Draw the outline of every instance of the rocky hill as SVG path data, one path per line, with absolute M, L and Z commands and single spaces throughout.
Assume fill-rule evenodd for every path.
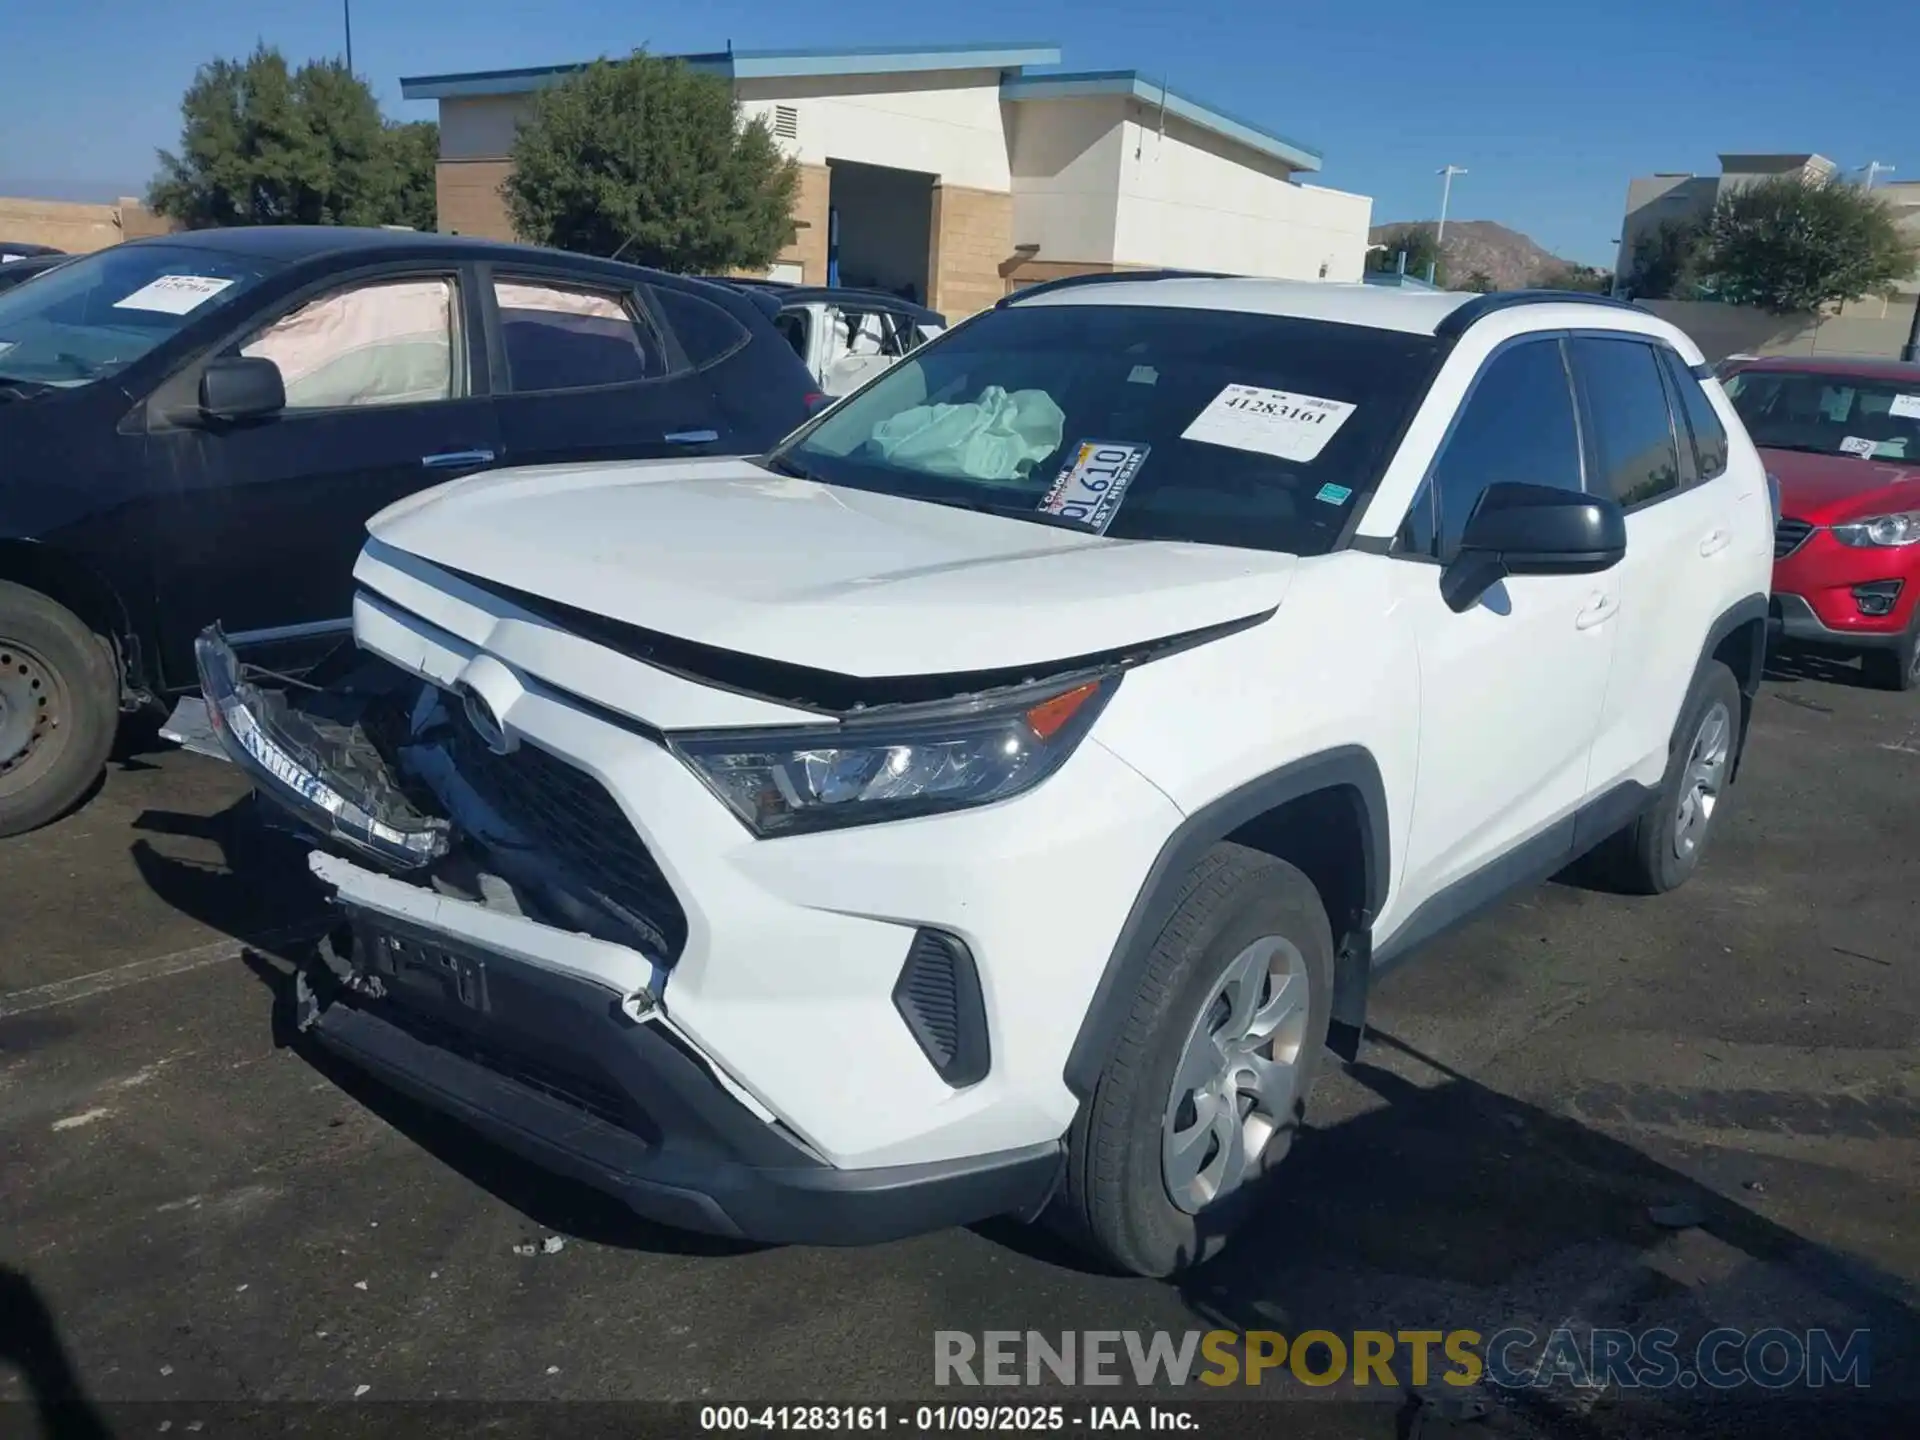
M 1568 262 L 1546 250 L 1527 236 L 1490 220 L 1448 220 L 1443 248 L 1449 281 L 1457 287 L 1477 271 L 1489 276 L 1497 290 L 1523 288 L 1568 268 Z M 1433 221 L 1409 221 L 1375 226 L 1370 233 L 1370 242 L 1378 243 L 1409 227 L 1432 233 L 1436 227 Z

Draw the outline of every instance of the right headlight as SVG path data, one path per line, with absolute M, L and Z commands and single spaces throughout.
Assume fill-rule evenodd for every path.
M 1897 547 L 1920 543 L 1920 511 L 1907 511 L 1872 517 L 1831 527 L 1833 536 L 1842 543 L 1854 547 Z
M 769 837 L 886 821 L 986 804 L 1027 791 L 1055 771 L 1075 749 L 1120 681 L 1118 673 L 1106 673 L 956 704 L 904 707 L 823 727 L 671 736 L 669 746 L 757 836 Z

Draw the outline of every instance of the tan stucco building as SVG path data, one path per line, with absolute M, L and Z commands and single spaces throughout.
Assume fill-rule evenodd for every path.
M 1371 213 L 1371 199 L 1307 183 L 1323 164 L 1320 153 L 1130 72 L 1062 73 L 1053 45 L 1000 44 L 857 51 L 734 51 L 681 57 L 688 65 L 729 78 L 746 114 L 761 117 L 801 169 L 793 239 L 771 274 L 808 283 L 867 284 L 908 293 L 955 318 L 986 307 L 1021 284 L 1068 274 L 1162 266 L 1297 278 L 1360 279 Z M 511 238 L 501 187 L 518 122 L 537 91 L 582 68 L 578 65 L 404 78 L 404 97 L 439 102 L 439 224 L 443 230 Z

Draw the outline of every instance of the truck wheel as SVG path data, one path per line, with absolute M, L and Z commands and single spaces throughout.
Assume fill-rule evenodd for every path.
M 1604 868 L 1618 887 L 1633 894 L 1664 894 L 1684 883 L 1697 867 L 1719 817 L 1740 741 L 1741 691 L 1730 669 L 1719 661 L 1708 662 L 1688 699 L 1664 780 L 1654 800 L 1637 821 L 1604 844 Z
M 1321 1058 L 1330 1023 L 1334 952 L 1328 917 L 1314 886 L 1293 866 L 1243 846 L 1215 845 L 1188 876 L 1179 906 L 1160 934 L 1118 1043 L 1070 1132 L 1067 1174 L 1056 1216 L 1073 1237 L 1122 1270 L 1157 1278 L 1181 1272 L 1216 1253 L 1245 1218 L 1265 1176 L 1289 1151 Z
M 1901 645 L 1895 650 L 1869 651 L 1863 655 L 1863 675 L 1869 682 L 1879 688 L 1894 691 L 1907 691 L 1920 687 L 1920 612 L 1917 612 L 1915 621 L 1903 638 Z
M 112 746 L 118 719 L 118 682 L 109 648 L 80 619 L 42 594 L 0 580 L 0 837 L 22 834 L 59 817 L 77 801 L 100 774 Z

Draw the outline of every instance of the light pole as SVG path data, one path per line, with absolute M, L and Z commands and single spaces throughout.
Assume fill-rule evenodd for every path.
M 351 0 L 343 0 L 343 16 L 345 32 L 345 43 L 346 65 L 349 74 L 353 73 L 353 62 L 351 24 Z
M 1866 177 L 1864 187 L 1867 191 L 1871 191 L 1880 173 L 1893 173 L 1896 167 L 1881 163 L 1876 160 L 1863 167 L 1862 170 Z
M 1465 168 L 1449 164 L 1436 172 L 1443 177 L 1443 193 L 1436 235 L 1436 244 L 1443 242 L 1445 227 L 1449 205 L 1451 184 L 1454 177 L 1468 173 Z

